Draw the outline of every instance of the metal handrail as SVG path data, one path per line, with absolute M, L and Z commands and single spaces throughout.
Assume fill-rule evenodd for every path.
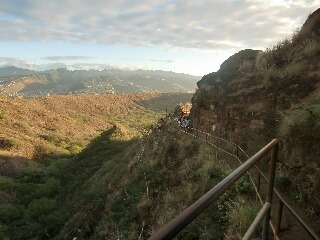
M 279 235 L 281 220 L 283 205 L 292 213 L 301 225 L 312 238 L 316 240 L 320 240 L 320 236 L 318 232 L 310 226 L 296 210 L 292 207 L 292 203 L 289 203 L 289 200 L 275 187 L 273 188 L 274 192 L 276 195 L 280 200 L 279 206 L 277 211 L 278 213 L 276 225 L 275 227 L 271 225 L 273 231 L 275 236 L 275 238 L 279 239 Z M 219 137 L 210 134 L 194 128 L 191 129 L 193 130 L 202 133 L 206 135 L 223 141 L 231 144 L 235 146 L 247 157 L 249 157 L 249 155 L 238 145 L 237 144 Z M 263 204 L 261 197 L 258 190 L 260 186 L 260 176 L 262 176 L 267 183 L 269 181 L 268 180 L 259 167 L 255 165 L 255 167 L 258 171 L 259 176 L 258 181 L 258 189 L 255 185 L 251 177 L 250 179 L 254 187 L 258 197 L 261 203 Z M 232 154 L 227 152 L 230 155 L 235 156 L 241 163 L 241 160 L 236 156 Z
M 271 205 L 272 201 L 273 185 L 274 181 L 277 150 L 279 142 L 276 138 L 268 144 L 254 155 L 213 188 L 204 195 L 181 213 L 170 222 L 148 239 L 150 240 L 170 239 L 175 236 L 192 221 L 202 212 L 213 202 L 217 199 L 228 189 L 242 176 L 253 166 L 265 155 L 272 149 L 271 164 L 269 174 L 269 183 L 266 201 L 268 203 Z M 268 232 L 268 228 L 270 217 L 270 208 L 264 214 L 264 218 L 263 239 L 267 239 Z

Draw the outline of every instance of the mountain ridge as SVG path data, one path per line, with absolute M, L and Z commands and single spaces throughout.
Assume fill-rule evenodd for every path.
M 30 97 L 45 96 L 49 94 L 76 94 L 89 93 L 93 94 L 104 93 L 114 94 L 152 92 L 183 92 L 187 93 L 193 92 L 196 87 L 196 82 L 201 78 L 187 74 L 170 72 L 158 70 L 129 70 L 131 71 L 113 69 L 97 70 L 70 70 L 63 68 L 41 71 L 37 72 L 32 70 L 24 69 L 11 66 L 12 67 L 4 67 L 0 68 L 0 94 L 10 96 L 23 96 Z

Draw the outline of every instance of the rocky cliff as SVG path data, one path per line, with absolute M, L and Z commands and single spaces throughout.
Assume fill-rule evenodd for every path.
M 219 70 L 204 76 L 197 84 L 198 89 L 193 98 L 191 113 L 195 126 L 235 142 L 242 146 L 250 154 L 254 153 L 274 138 L 279 138 L 281 142 L 279 155 L 280 161 L 278 165 L 282 175 L 290 178 L 294 186 L 298 188 L 305 201 L 312 204 L 312 213 L 319 216 L 320 188 L 320 105 L 320 9 L 311 14 L 299 32 L 293 35 L 291 39 L 286 39 L 266 51 L 259 51 L 247 49 L 237 53 L 222 63 Z

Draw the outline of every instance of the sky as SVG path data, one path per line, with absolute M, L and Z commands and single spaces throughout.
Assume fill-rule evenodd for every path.
M 13 66 L 31 69 L 39 71 L 53 68 L 84 69 L 108 69 L 112 68 L 133 70 L 135 69 L 162 70 L 201 76 L 218 70 L 222 62 L 235 53 L 243 49 L 258 49 L 263 50 L 289 37 L 300 28 L 309 15 L 320 6 L 320 0 L 216 0 L 59 0 L 1 0 L 0 9 L 0 66 Z

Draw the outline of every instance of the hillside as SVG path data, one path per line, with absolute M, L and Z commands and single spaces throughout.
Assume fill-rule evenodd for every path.
M 18 97 L 14 98 L 0 97 L 0 155 L 1 163 L 0 175 L 12 175 L 29 163 L 28 159 L 57 158 L 78 153 L 93 139 L 103 131 L 111 128 L 114 124 L 120 123 L 131 130 L 135 136 L 140 136 L 142 132 L 142 128 L 148 128 L 152 124 L 167 111 L 172 111 L 178 103 L 191 100 L 192 94 L 166 94 L 152 93 L 154 94 L 100 95 L 71 95 L 67 96 L 55 95 L 39 98 L 24 98 Z
M 119 124 L 102 133 L 96 138 L 80 153 L 69 159 L 64 158 L 43 162 L 41 166 L 30 166 L 24 169 L 16 178 L 0 177 L 0 189 L 8 196 L 0 205 L 0 237 L 20 240 L 33 238 L 44 239 L 48 237 L 52 239 L 117 239 L 146 239 L 152 234 L 202 195 L 230 172 L 229 166 L 218 161 L 213 147 L 181 133 L 177 127 L 167 121 L 165 131 L 154 131 L 142 139 L 130 139 L 130 130 Z M 250 200 L 253 193 L 247 178 L 243 178 L 233 189 L 229 191 L 215 204 L 211 206 L 195 221 L 179 235 L 176 239 L 210 239 L 214 236 L 221 240 L 225 235 L 231 237 L 244 232 L 249 225 L 258 209 L 255 201 Z M 240 203 L 242 207 L 238 210 Z
M 116 94 L 154 92 L 185 92 L 183 93 L 193 92 L 196 87 L 196 82 L 200 77 L 170 72 L 160 71 L 134 70 L 135 71 L 113 70 L 104 70 L 100 71 L 96 70 L 75 70 L 71 71 L 66 69 L 56 69 L 39 72 L 13 67 L 4 67 L 0 69 L 0 95 L 11 96 L 22 96 L 31 97 L 46 96 L 49 94 L 81 94 L 85 93 L 92 94 Z
M 278 164 L 279 174 L 278 178 L 292 183 L 285 189 L 289 195 L 303 206 L 309 216 L 313 217 L 320 229 L 320 180 L 320 164 L 319 160 L 320 150 L 320 127 L 319 123 L 320 115 L 320 8 L 310 15 L 298 33 L 265 51 L 259 51 L 247 49 L 239 52 L 232 56 L 223 63 L 218 71 L 206 75 L 197 83 L 198 87 L 192 101 L 191 115 L 197 127 L 206 131 L 213 133 L 237 143 L 250 154 L 256 152 L 258 148 L 276 137 L 280 139 L 280 160 Z

